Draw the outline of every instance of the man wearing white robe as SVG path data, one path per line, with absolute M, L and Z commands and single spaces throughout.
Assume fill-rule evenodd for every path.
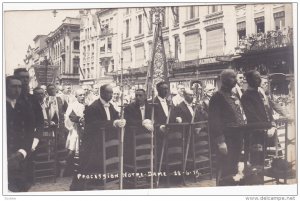
M 81 89 L 77 89 L 75 93 L 76 99 L 73 103 L 68 106 L 65 116 L 65 126 L 69 131 L 69 133 L 66 142 L 66 148 L 69 151 L 67 159 L 67 165 L 68 169 L 67 174 L 71 172 L 75 175 L 77 173 L 79 165 L 79 154 L 80 138 L 80 134 L 82 131 L 84 124 L 84 117 L 83 113 L 85 108 L 85 94 L 84 90 L 80 88 Z

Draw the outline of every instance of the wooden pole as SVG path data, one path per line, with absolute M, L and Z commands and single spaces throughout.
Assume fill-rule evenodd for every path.
M 120 171 L 119 174 L 120 190 L 124 189 L 123 188 L 123 160 L 124 152 L 123 148 L 124 144 L 124 127 L 122 127 L 120 131 L 120 136 L 119 153 L 119 166 L 120 164 L 119 171 Z M 124 119 L 124 98 L 123 77 L 123 57 L 121 53 L 121 75 L 120 84 L 122 96 L 121 99 L 121 119 Z

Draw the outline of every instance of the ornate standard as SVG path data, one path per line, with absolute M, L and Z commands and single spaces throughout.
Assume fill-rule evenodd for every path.
M 155 29 L 153 42 L 152 55 L 151 59 L 149 63 L 148 73 L 146 85 L 148 97 L 152 97 L 151 105 L 152 107 L 152 114 L 151 119 L 154 125 L 154 108 L 155 84 L 161 81 L 163 81 L 167 79 L 166 59 L 163 41 L 162 36 L 162 32 L 160 16 L 163 16 L 165 12 L 165 8 L 161 7 L 156 7 L 158 8 L 151 8 L 150 14 L 152 15 L 155 14 Z M 153 150 L 154 146 L 154 131 L 152 131 L 151 134 L 151 165 L 150 169 L 151 173 L 151 189 L 153 189 L 153 168 L 154 154 Z

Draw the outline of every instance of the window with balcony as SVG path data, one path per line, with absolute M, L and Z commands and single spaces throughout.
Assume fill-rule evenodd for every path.
M 129 30 L 130 32 L 130 23 L 128 18 L 125 22 L 126 24 L 126 38 L 128 38 L 130 33 Z
M 264 17 L 258 17 L 260 18 L 255 18 L 256 32 L 257 33 L 264 33 L 265 31 L 265 26 Z
M 245 21 L 237 23 L 237 29 L 238 41 L 246 37 L 246 22 Z
M 107 44 L 107 52 L 112 52 L 112 39 L 113 38 L 109 37 L 108 37 L 107 41 L 108 39 Z
M 138 15 L 138 35 L 142 34 L 142 30 L 143 32 L 142 27 L 143 26 L 142 19 L 142 15 Z
M 282 30 L 285 25 L 285 13 L 283 10 L 282 12 L 274 13 L 274 20 L 275 24 L 274 22 L 275 26 L 274 29 L 277 30 Z
M 74 40 L 73 45 L 74 50 L 79 50 L 80 48 L 80 42 L 79 41 L 75 41 Z

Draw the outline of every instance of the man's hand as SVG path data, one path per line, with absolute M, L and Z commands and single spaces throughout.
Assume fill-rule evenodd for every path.
M 154 129 L 152 121 L 148 119 L 145 119 L 142 123 L 142 124 L 148 131 L 152 132 Z
M 218 144 L 218 148 L 221 153 L 225 155 L 227 155 L 228 151 L 227 146 L 225 142 Z
M 176 117 L 176 123 L 182 123 L 182 118 L 180 117 Z
M 21 154 L 23 153 L 17 152 L 13 154 L 8 158 L 8 169 L 13 170 L 15 170 L 20 169 L 20 163 L 24 158 L 25 157 Z
M 164 133 L 166 132 L 166 126 L 165 125 L 161 125 L 160 127 L 160 131 Z
M 124 119 L 118 119 L 120 120 L 115 120 L 114 125 L 117 127 L 121 128 L 125 127 L 126 123 L 126 120 Z

